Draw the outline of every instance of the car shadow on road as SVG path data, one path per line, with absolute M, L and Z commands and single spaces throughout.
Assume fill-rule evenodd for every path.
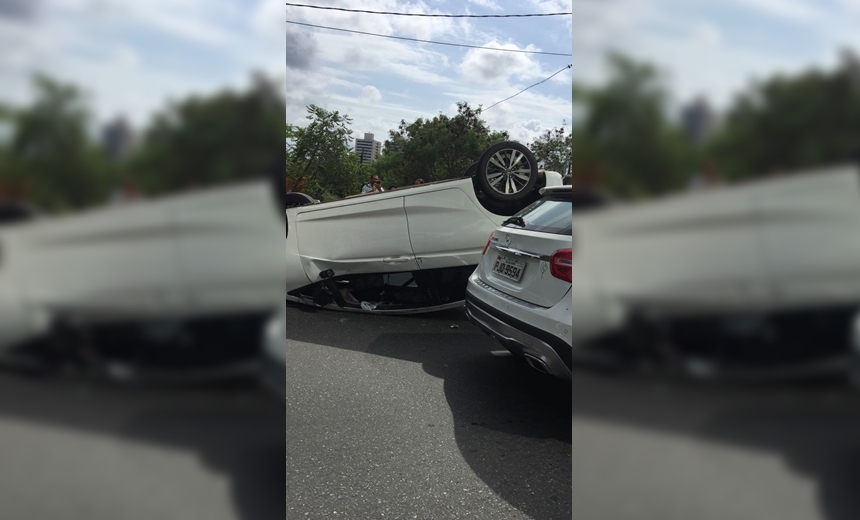
M 541 374 L 520 360 L 509 356 L 492 356 L 488 347 L 496 349 L 502 348 L 488 338 L 472 333 L 459 334 L 425 333 L 421 334 L 382 334 L 368 349 L 369 353 L 420 363 L 427 374 L 443 379 L 445 396 L 453 417 L 456 442 L 463 457 L 475 474 L 501 498 L 532 518 L 568 520 L 571 516 L 571 435 L 570 418 L 571 396 L 569 383 Z
M 715 443 L 760 453 L 777 455 L 787 469 L 805 481 L 814 480 L 820 518 L 828 520 L 852 520 L 860 518 L 860 428 L 860 395 L 836 377 L 808 381 L 745 384 L 722 382 L 707 383 L 652 377 L 622 376 L 601 376 L 590 373 L 574 373 L 573 419 L 584 419 L 647 431 L 668 433 L 711 444 Z M 639 518 L 648 519 L 646 510 Z M 652 468 L 657 473 L 668 469 Z
M 285 479 L 284 410 L 282 402 L 264 391 L 254 377 L 239 378 L 229 381 L 184 385 L 134 386 L 92 381 L 84 377 L 34 378 L 2 373 L 0 377 L 0 416 L 21 422 L 58 428 L 71 434 L 80 432 L 114 440 L 120 444 L 107 450 L 114 458 L 106 464 L 117 464 L 133 476 L 134 472 L 122 452 L 124 445 L 143 444 L 196 456 L 206 471 L 220 481 L 226 476 L 233 510 L 220 512 L 221 517 L 236 517 L 248 520 L 284 518 L 284 483 Z M 105 490 L 87 488 L 85 497 L 75 497 L 74 504 L 84 504 L 79 510 L 72 507 L 66 511 L 66 518 L 75 519 L 101 520 L 87 504 L 104 494 Z M 121 505 L 128 510 L 128 518 L 140 517 L 133 510 L 152 511 L 153 505 L 145 494 L 124 491 L 122 495 L 130 495 L 141 501 Z M 200 497 L 201 483 L 184 481 L 166 471 L 160 478 L 161 484 L 171 489 L 194 488 Z M 172 518 L 196 517 L 194 501 L 182 504 L 186 511 L 167 511 Z M 36 467 L 48 464 L 63 468 L 65 460 L 34 461 Z M 136 486 L 135 478 L 116 484 L 125 490 Z M 28 468 L 18 468 L 19 477 L 24 478 Z M 224 499 L 220 495 L 210 497 L 216 503 Z M 6 444 L 3 449 L 18 449 L 13 445 Z M 39 446 L 22 446 L 27 451 Z M 81 467 L 79 471 L 86 474 L 87 468 Z M 145 480 L 153 477 L 144 473 Z
M 544 520 L 569 519 L 571 515 L 571 472 L 570 383 L 539 373 L 520 360 L 509 356 L 492 355 L 490 351 L 504 351 L 503 347 L 469 323 L 461 308 L 431 314 L 391 317 L 362 315 L 319 310 L 311 326 L 305 321 L 296 321 L 294 327 L 288 326 L 288 339 L 302 341 L 416 363 L 428 374 L 443 380 L 444 395 L 453 417 L 455 441 L 463 458 L 474 473 L 498 496 L 531 518 Z M 288 305 L 288 319 L 303 320 L 307 313 L 317 311 Z M 343 332 L 339 334 L 325 332 L 339 327 Z
M 474 472 L 501 497 L 532 518 L 571 518 L 571 467 L 549 467 L 547 460 L 558 459 L 559 449 L 566 450 L 564 461 L 571 460 L 571 419 L 591 421 L 645 433 L 664 433 L 708 446 L 716 444 L 748 451 L 753 454 L 776 455 L 799 481 L 813 481 L 818 514 L 823 520 L 855 520 L 860 516 L 860 394 L 834 378 L 812 381 L 741 383 L 680 380 L 658 375 L 630 375 L 575 371 L 572 386 L 540 374 L 511 357 L 494 357 L 488 352 L 502 348 L 471 326 L 460 309 L 414 317 L 398 317 L 399 325 L 378 316 L 360 317 L 346 313 L 319 311 L 320 327 L 360 322 L 353 330 L 375 331 L 371 342 L 358 345 L 353 337 L 330 336 L 318 344 L 419 363 L 426 373 L 443 379 L 445 396 L 453 414 L 457 446 Z M 589 484 L 611 490 L 616 483 L 610 480 Z M 317 326 L 293 331 L 299 341 Z M 560 481 L 547 484 L 547 475 L 557 475 Z M 638 518 L 650 520 L 649 511 L 641 510 Z M 524 438 L 544 440 L 525 446 Z M 701 494 L 716 493 L 720 490 L 698 489 Z M 661 468 L 656 467 L 646 473 L 660 474 Z

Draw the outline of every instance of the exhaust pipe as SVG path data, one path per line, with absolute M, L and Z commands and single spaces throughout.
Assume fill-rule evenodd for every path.
M 545 374 L 551 374 L 545 362 L 542 360 L 528 353 L 524 353 L 525 359 L 530 366 L 535 369 Z

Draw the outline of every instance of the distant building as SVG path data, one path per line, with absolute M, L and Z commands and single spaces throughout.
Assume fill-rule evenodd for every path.
M 120 116 L 110 123 L 104 126 L 102 134 L 102 139 L 103 145 L 110 157 L 117 159 L 123 158 L 131 151 L 135 144 L 136 140 L 135 132 L 124 118 Z
M 365 133 L 363 139 L 356 139 L 355 144 L 355 152 L 359 155 L 362 164 L 373 162 L 380 155 L 382 148 L 382 143 L 378 141 L 374 140 L 374 134 L 370 133 Z
M 700 142 L 706 139 L 712 134 L 716 127 L 717 120 L 716 115 L 704 98 L 698 98 L 684 107 L 681 116 L 681 124 L 684 132 L 689 139 L 694 142 Z

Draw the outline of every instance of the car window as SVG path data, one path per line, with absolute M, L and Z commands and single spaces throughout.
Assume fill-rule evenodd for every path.
M 525 208 L 506 222 L 505 227 L 516 227 L 532 231 L 564 235 L 572 235 L 572 202 L 568 200 L 561 200 L 554 198 L 543 198 Z M 523 221 L 519 221 L 515 217 L 520 217 Z

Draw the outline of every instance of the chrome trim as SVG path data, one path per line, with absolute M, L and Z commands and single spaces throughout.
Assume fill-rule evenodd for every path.
M 474 281 L 478 286 L 494 295 L 516 304 L 533 309 L 545 309 L 550 308 L 536 305 L 503 292 L 487 284 L 483 281 L 476 278 Z
M 498 245 L 492 243 L 491 248 L 520 257 L 524 257 L 536 259 L 545 261 L 549 261 L 549 256 L 533 253 L 505 246 Z

